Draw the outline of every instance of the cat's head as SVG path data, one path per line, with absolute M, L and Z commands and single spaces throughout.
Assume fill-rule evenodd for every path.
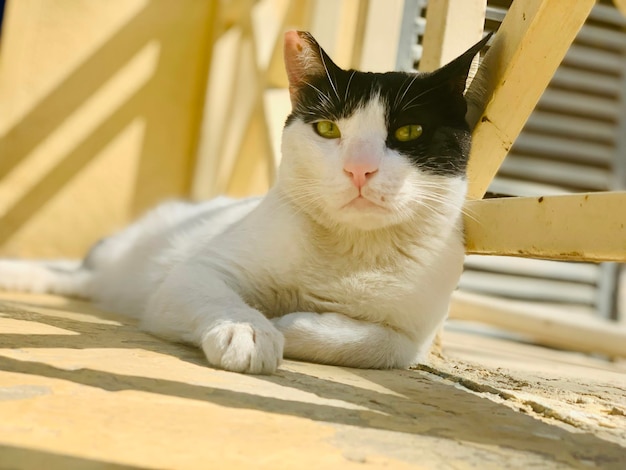
M 292 109 L 283 131 L 282 158 L 278 184 L 291 200 L 319 222 L 327 226 L 342 225 L 364 230 L 379 229 L 418 218 L 459 215 L 466 191 L 465 173 L 470 146 L 470 131 L 465 119 L 467 107 L 463 94 L 472 59 L 486 43 L 487 38 L 447 65 L 432 73 L 406 73 L 402 72 L 372 73 L 340 69 L 328 56 L 309 33 L 291 31 L 285 34 L 285 59 Z

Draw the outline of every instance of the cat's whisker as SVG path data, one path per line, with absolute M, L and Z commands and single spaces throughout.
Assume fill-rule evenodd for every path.
M 481 225 L 483 223 L 478 219 L 475 216 L 464 204 L 460 204 L 455 201 L 451 201 L 447 198 L 441 196 L 430 194 L 424 194 L 426 193 L 420 195 L 422 199 L 440 203 L 446 206 L 451 208 L 456 211 L 460 211 L 464 216 Z
M 402 95 L 398 101 L 398 103 L 401 103 L 404 99 L 407 93 L 417 78 L 418 78 L 419 74 L 416 73 L 413 77 L 409 84 L 407 86 Z
M 484 222 L 478 218 L 474 212 L 465 205 L 461 208 L 461 210 L 463 215 L 471 220 L 480 226 L 484 226 Z
M 351 83 L 356 71 L 352 71 L 347 84 L 344 96 L 344 102 L 347 102 L 348 100 L 348 95 Z
M 457 201 L 450 198 L 446 193 L 442 194 L 432 191 L 426 192 L 422 191 L 418 192 L 419 196 L 430 197 L 428 198 L 436 199 L 443 202 L 447 202 L 452 203 Z M 436 185 L 430 185 L 420 182 L 418 191 L 421 189 L 423 189 L 446 190 L 440 186 Z
M 400 101 L 399 97 L 402 90 L 402 87 L 410 80 L 411 76 L 407 75 L 399 88 L 395 96 L 392 109 L 396 109 Z
M 319 51 L 319 53 L 326 75 L 331 86 L 338 100 L 340 100 L 340 98 L 336 87 L 331 77 L 327 66 L 325 60 L 324 55 L 325 55 L 323 51 L 320 46 Z
M 306 85 L 312 88 L 318 92 L 320 98 L 324 100 L 327 104 L 332 106 L 332 99 L 318 88 L 312 84 L 308 82 L 304 82 Z
M 420 183 L 420 187 L 417 192 L 416 196 L 419 200 L 427 202 L 433 202 L 438 204 L 444 208 L 449 208 L 455 211 L 462 210 L 463 205 L 458 202 L 457 200 L 453 200 L 445 195 L 443 195 L 432 192 L 419 191 L 419 189 L 425 189 L 429 185 Z M 424 206 L 430 209 L 437 210 L 433 207 L 426 204 Z M 437 186 L 430 186 L 434 188 Z
M 283 206 L 291 206 L 296 208 L 296 213 L 300 213 L 305 212 L 306 209 L 312 209 L 321 210 L 324 206 L 324 201 L 318 186 L 314 184 L 311 184 L 310 180 L 303 179 L 300 181 L 293 181 L 294 187 L 298 187 L 298 192 L 295 194 L 290 194 L 288 199 L 281 201 Z

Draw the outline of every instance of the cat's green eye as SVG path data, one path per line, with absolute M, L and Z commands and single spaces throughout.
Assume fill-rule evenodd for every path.
M 330 121 L 319 121 L 313 125 L 315 130 L 317 134 L 325 138 L 330 139 L 336 139 L 341 137 L 340 131 L 338 127 L 334 122 Z
M 397 140 L 401 142 L 406 142 L 410 141 L 415 140 L 421 136 L 423 131 L 422 126 L 417 124 L 407 125 L 400 127 L 395 131 L 394 135 Z

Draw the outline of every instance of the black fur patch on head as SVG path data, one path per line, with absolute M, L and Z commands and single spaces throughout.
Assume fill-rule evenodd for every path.
M 452 92 L 449 82 L 439 82 L 436 76 L 428 74 L 409 74 L 400 72 L 372 73 L 337 69 L 329 72 L 333 85 L 326 76 L 311 77 L 306 86 L 299 90 L 298 98 L 291 115 L 287 118 L 287 125 L 297 118 L 308 124 L 323 120 L 335 121 L 351 116 L 357 109 L 366 105 L 369 100 L 380 98 L 386 109 L 387 136 L 386 145 L 404 155 L 421 170 L 432 174 L 456 176 L 465 173 L 469 152 L 470 138 L 469 127 L 465 121 L 466 105 L 463 96 Z M 418 139 L 408 142 L 400 142 L 394 137 L 395 129 L 410 124 L 420 124 L 424 132 Z
M 467 107 L 463 92 L 471 60 L 488 41 L 489 35 L 451 63 L 434 72 L 409 74 L 402 72 L 374 73 L 344 70 L 335 65 L 310 35 L 304 36 L 311 45 L 318 48 L 320 62 L 323 66 L 323 73 L 318 73 L 305 77 L 295 92 L 292 114 L 287 118 L 286 126 L 298 118 L 307 124 L 323 120 L 336 121 L 350 116 L 360 107 L 366 105 L 369 100 L 380 99 L 385 106 L 387 133 L 386 146 L 404 155 L 420 170 L 433 174 L 448 176 L 465 175 L 470 148 L 471 133 L 465 118 Z M 400 127 L 413 124 L 421 125 L 423 134 L 417 139 L 406 142 L 399 141 L 395 136 L 395 131 Z
M 382 86 L 380 93 L 386 104 L 388 137 L 386 142 L 387 146 L 406 156 L 420 169 L 431 174 L 457 176 L 465 173 L 470 147 L 470 129 L 465 120 L 467 106 L 462 94 L 456 93 L 450 81 L 441 81 L 436 74 L 413 74 L 400 77 L 395 73 L 386 77 L 387 84 Z M 397 128 L 411 124 L 419 124 L 422 128 L 422 134 L 418 139 L 407 142 L 398 141 L 394 134 Z M 399 91 L 404 98 L 398 100 Z

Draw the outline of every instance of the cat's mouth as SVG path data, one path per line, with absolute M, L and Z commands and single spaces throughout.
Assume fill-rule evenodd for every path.
M 388 211 L 388 209 L 376 203 L 369 199 L 359 195 L 340 208 L 343 209 L 348 209 L 348 208 L 360 210 L 381 210 Z

